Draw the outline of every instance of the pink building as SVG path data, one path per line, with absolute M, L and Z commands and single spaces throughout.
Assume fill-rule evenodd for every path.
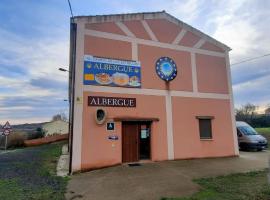
M 71 163 L 70 167 L 71 172 L 92 169 L 144 160 L 156 161 L 181 159 L 234 156 L 239 155 L 236 133 L 233 102 L 229 58 L 230 48 L 207 35 L 177 19 L 163 11 L 163 12 L 74 17 L 71 26 L 71 57 L 70 61 L 71 79 L 70 89 L 71 109 L 71 121 L 70 125 L 71 139 Z

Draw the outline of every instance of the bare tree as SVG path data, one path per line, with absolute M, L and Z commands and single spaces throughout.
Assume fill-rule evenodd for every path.
M 265 113 L 266 115 L 270 115 L 270 104 L 267 104 L 265 111 Z
M 242 106 L 240 107 L 242 108 L 236 109 L 236 120 L 241 121 L 245 121 L 249 123 L 253 120 L 252 119 L 257 115 L 256 109 L 257 111 L 258 106 L 255 105 L 250 103 L 248 103 Z
M 61 113 L 57 114 L 53 116 L 51 121 L 57 121 L 58 120 L 67 121 L 67 115 L 66 117 L 65 113 Z

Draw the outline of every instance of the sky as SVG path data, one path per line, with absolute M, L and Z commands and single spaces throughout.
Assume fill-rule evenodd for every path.
M 0 98 L 0 125 L 8 120 L 13 124 L 49 121 L 55 113 L 68 113 L 68 102 L 63 100 L 68 99 L 68 73 L 59 71 L 59 67 L 67 68 L 69 58 L 69 23 L 70 13 L 67 0 L 0 0 L 0 7 Z M 270 53 L 270 39 L 269 35 L 270 29 L 270 0 L 264 0 L 156 0 L 90 0 L 70 0 L 72 5 L 74 15 L 95 15 L 140 12 L 165 11 L 179 19 L 198 29 L 232 48 L 230 55 L 231 64 L 250 58 Z M 237 65 L 231 66 L 235 107 L 239 107 L 249 102 L 259 106 L 261 111 L 270 101 L 270 56 Z

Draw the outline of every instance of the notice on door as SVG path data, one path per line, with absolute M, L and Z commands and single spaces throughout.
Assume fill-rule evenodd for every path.
M 96 106 L 113 107 L 136 107 L 136 98 L 131 98 L 113 97 L 95 96 L 88 96 L 88 106 Z

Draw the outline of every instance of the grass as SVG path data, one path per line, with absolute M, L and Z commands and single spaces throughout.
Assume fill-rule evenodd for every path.
M 270 127 L 265 127 L 263 128 L 255 128 L 256 131 L 261 134 L 269 134 L 270 136 Z
M 268 141 L 268 149 L 270 149 L 270 127 L 265 127 L 263 128 L 255 128 L 256 131 L 260 134 L 264 136 Z
M 6 155 L 0 155 L 0 162 L 4 164 L 4 169 L 0 170 L 0 200 L 7 200 L 11 199 L 16 200 L 26 200 L 30 199 L 41 200 L 48 200 L 46 199 L 54 200 L 58 200 L 65 199 L 64 196 L 68 179 L 69 178 L 56 177 L 56 169 L 57 161 L 61 153 L 61 149 L 64 143 L 62 142 L 52 144 L 44 145 L 37 147 L 33 147 L 21 149 L 15 152 L 4 154 Z
M 254 172 L 233 174 L 225 176 L 221 176 L 213 178 L 206 178 L 195 180 L 193 180 L 203 188 L 198 192 L 189 197 L 177 198 L 162 198 L 162 200 L 270 200 L 270 186 L 268 182 L 267 177 L 268 170 L 263 170 L 265 171 L 260 171 Z

